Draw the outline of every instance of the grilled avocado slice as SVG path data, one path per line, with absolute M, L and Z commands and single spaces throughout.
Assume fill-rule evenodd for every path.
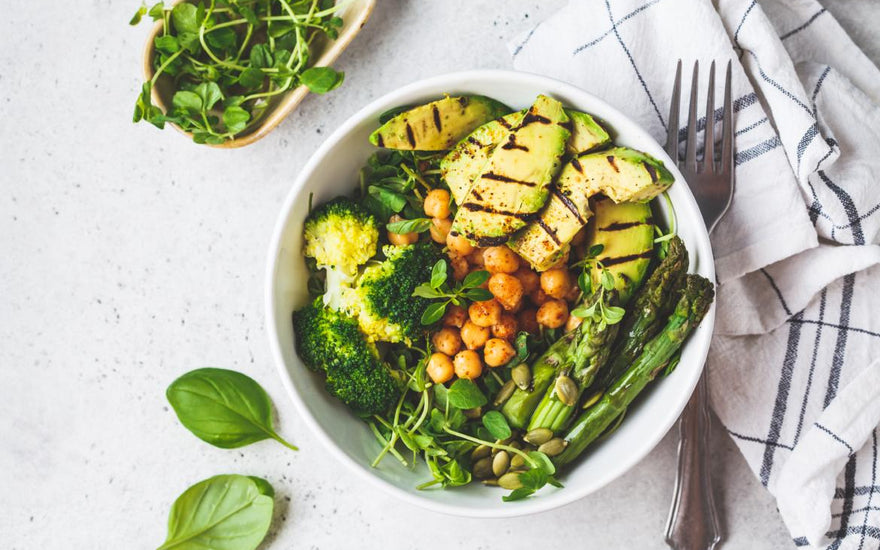
M 603 249 L 596 259 L 613 274 L 620 305 L 625 305 L 643 278 L 653 256 L 654 238 L 654 228 L 651 207 L 647 202 L 627 202 L 617 203 L 605 197 L 595 200 L 593 207 L 595 213 L 588 227 L 588 246 L 603 245 Z M 594 287 L 600 283 L 600 270 L 598 266 L 593 268 L 591 276 Z
M 551 198 L 537 219 L 511 238 L 509 246 L 541 272 L 554 264 L 568 249 L 568 244 L 589 218 L 590 212 L 588 201 L 592 196 L 602 193 L 616 202 L 638 202 L 652 199 L 671 185 L 674 179 L 661 162 L 641 152 L 622 147 L 575 157 L 565 165 L 551 190 Z
M 437 151 L 449 149 L 479 126 L 511 112 L 510 108 L 495 100 L 484 96 L 460 96 L 445 98 L 412 108 L 397 115 L 373 132 L 369 138 L 371 143 L 380 147 L 402 150 Z
M 480 246 L 490 246 L 506 242 L 511 234 L 526 225 L 545 204 L 549 192 L 548 187 L 558 170 L 570 132 L 565 126 L 570 120 L 559 101 L 540 95 L 529 109 L 518 126 L 511 131 L 505 140 L 494 149 L 460 205 L 451 229 Z
M 456 204 L 461 204 L 474 180 L 479 174 L 497 144 L 503 141 L 521 121 L 526 112 L 524 110 L 510 114 L 481 126 L 456 145 L 441 161 L 440 168 L 442 176 L 449 187 Z M 566 149 L 569 154 L 577 155 L 608 144 L 611 140 L 608 132 L 587 113 L 565 109 L 565 113 L 570 117 L 568 128 L 571 133 Z

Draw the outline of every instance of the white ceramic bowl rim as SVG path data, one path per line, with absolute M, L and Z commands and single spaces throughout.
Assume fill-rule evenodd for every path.
M 686 388 L 679 403 L 669 403 L 668 414 L 656 419 L 657 427 L 639 446 L 620 458 L 616 470 L 590 483 L 564 488 L 550 498 L 530 499 L 502 508 L 489 508 L 485 510 L 439 502 L 406 491 L 380 478 L 341 450 L 312 414 L 291 380 L 283 357 L 274 315 L 274 282 L 283 232 L 293 205 L 302 190 L 329 151 L 359 124 L 393 107 L 408 103 L 405 98 L 414 94 L 474 87 L 474 83 L 493 81 L 522 84 L 554 94 L 586 98 L 600 109 L 594 109 L 599 117 L 630 122 L 627 134 L 656 143 L 648 134 L 618 110 L 585 91 L 562 81 L 534 74 L 504 70 L 476 70 L 441 75 L 414 82 L 378 98 L 355 113 L 334 131 L 309 159 L 292 186 L 285 200 L 271 240 L 268 258 L 265 301 L 267 330 L 273 356 L 284 386 L 305 422 L 330 453 L 357 474 L 375 486 L 413 504 L 442 513 L 490 518 L 511 517 L 546 511 L 575 501 L 601 488 L 629 470 L 655 447 L 676 421 L 698 381 L 708 350 L 715 313 L 715 305 L 711 308 L 698 330 L 702 336 L 689 339 L 687 348 L 694 348 L 701 365 L 688 379 L 681 379 L 677 382 Z M 690 246 L 692 256 L 700 259 L 697 271 L 714 282 L 714 266 L 707 232 L 701 221 L 698 207 L 689 190 L 685 190 L 684 198 L 674 202 L 677 217 L 700 220 L 696 233 L 696 246 Z M 663 161 L 673 174 L 679 186 L 685 186 L 684 179 L 659 145 L 650 153 Z

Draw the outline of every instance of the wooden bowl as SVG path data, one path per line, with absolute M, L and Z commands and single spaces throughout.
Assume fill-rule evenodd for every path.
M 313 66 L 329 66 L 340 55 L 366 23 L 375 5 L 376 0 L 351 0 L 340 7 L 337 13 L 343 20 L 343 25 L 339 30 L 338 38 L 332 41 L 324 40 Z M 218 148 L 236 148 L 246 146 L 264 137 L 276 127 L 309 93 L 307 86 L 301 85 L 282 94 L 272 100 L 261 117 L 259 123 L 233 139 L 220 144 L 210 146 Z M 152 89 L 152 101 L 164 111 L 168 111 L 174 91 L 170 78 L 160 77 Z M 149 81 L 153 78 L 154 72 L 152 62 L 155 51 L 154 39 L 162 32 L 162 22 L 158 21 L 152 30 L 145 45 L 143 59 L 145 80 Z M 170 125 L 192 139 L 191 133 L 185 131 L 175 124 Z

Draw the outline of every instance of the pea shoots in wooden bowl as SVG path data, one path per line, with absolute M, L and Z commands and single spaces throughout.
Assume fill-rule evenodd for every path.
M 593 97 L 551 79 L 488 70 L 419 83 L 369 106 L 336 132 L 304 171 L 286 206 L 270 256 L 269 316 L 272 338 L 286 385 L 317 432 L 344 460 L 408 499 L 441 511 L 484 516 L 508 516 L 546 509 L 578 498 L 616 477 L 651 449 L 679 415 L 699 376 L 711 331 L 711 254 L 698 211 L 675 170 L 663 162 L 662 149 L 618 113 Z M 662 372 L 670 379 L 639 395 Z M 689 249 L 699 274 L 689 274 Z M 696 328 L 695 343 L 681 345 Z

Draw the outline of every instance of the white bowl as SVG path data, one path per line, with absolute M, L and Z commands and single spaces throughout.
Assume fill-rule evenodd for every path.
M 511 71 L 481 70 L 449 74 L 412 83 L 372 102 L 342 124 L 312 156 L 289 191 L 277 223 L 268 256 L 266 300 L 267 326 L 272 350 L 285 388 L 307 423 L 332 455 L 356 474 L 404 500 L 435 511 L 472 517 L 509 517 L 545 511 L 575 501 L 595 491 L 626 472 L 653 449 L 679 417 L 699 379 L 708 350 L 714 322 L 714 306 L 684 348 L 679 366 L 669 377 L 657 380 L 628 412 L 624 422 L 612 436 L 592 448 L 562 476 L 563 489 L 545 488 L 533 498 L 511 503 L 501 502 L 504 491 L 476 484 L 447 490 L 437 489 L 418 491 L 415 486 L 431 478 L 424 464 L 411 471 L 389 456 L 376 468 L 369 467 L 380 447 L 365 424 L 324 391 L 322 378 L 308 371 L 295 353 L 290 314 L 307 302 L 307 270 L 301 254 L 303 221 L 307 213 L 309 193 L 314 193 L 315 205 L 356 188 L 360 168 L 376 149 L 368 141 L 368 135 L 377 127 L 379 115 L 390 108 L 429 101 L 447 94 L 482 94 L 498 99 L 515 109 L 526 108 L 540 92 L 556 98 L 569 107 L 591 113 L 606 123 L 617 144 L 642 150 L 663 161 L 678 181 L 669 190 L 677 221 L 678 232 L 690 252 L 691 270 L 714 281 L 713 258 L 707 233 L 695 200 L 680 174 L 657 141 L 623 114 L 580 88 L 549 78 Z M 659 205 L 662 215 L 668 216 L 665 205 Z

